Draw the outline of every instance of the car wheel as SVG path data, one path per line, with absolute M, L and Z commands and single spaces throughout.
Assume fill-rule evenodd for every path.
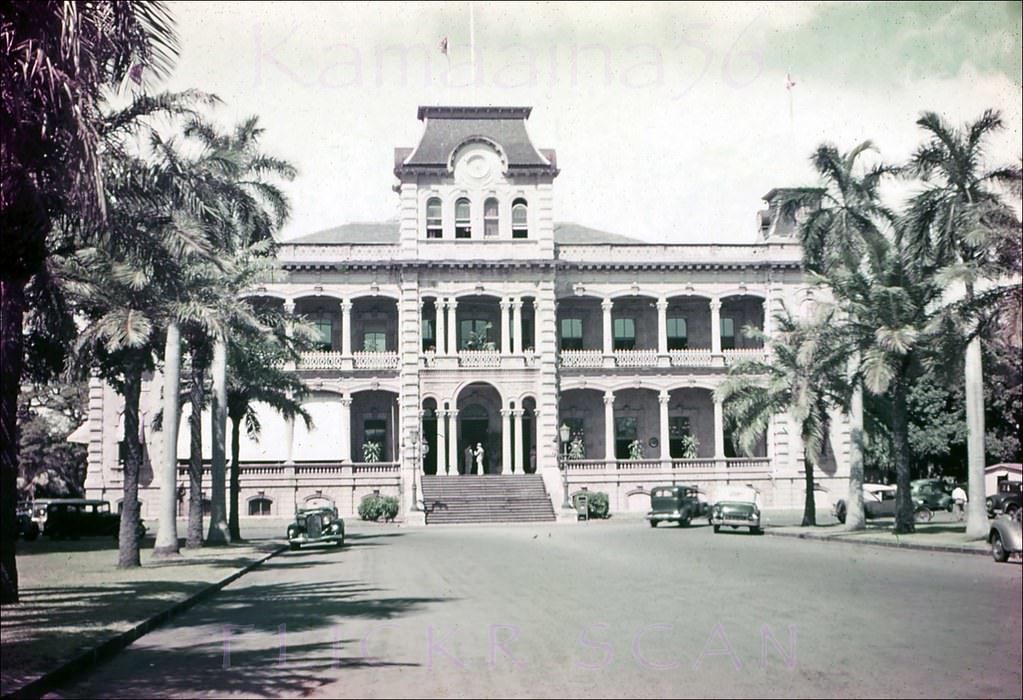
M 927 506 L 922 506 L 915 511 L 915 518 L 917 522 L 929 522 L 933 517 L 933 512 Z
M 844 503 L 839 503 L 836 509 L 835 518 L 842 524 L 844 524 L 846 520 L 846 509 Z
M 1016 504 L 1011 504 L 1005 507 L 1005 514 L 1011 518 L 1014 518 L 1020 507 Z
M 690 518 L 686 518 L 680 519 L 678 522 L 678 526 L 684 528 L 684 527 L 688 527 L 690 524 Z
M 289 543 L 289 548 L 291 551 L 295 551 L 299 549 L 300 545 L 297 543 Z
M 719 533 L 720 531 L 720 525 L 713 525 L 713 532 L 715 533 Z
M 753 535 L 759 535 L 763 533 L 763 529 L 757 526 L 750 526 L 750 533 Z
M 29 541 L 33 541 L 37 539 L 40 533 L 38 525 L 34 523 L 23 534 L 25 540 Z
M 650 520 L 649 523 L 650 527 L 654 528 L 657 527 L 658 522 L 655 520 Z
M 991 535 L 991 550 L 993 558 L 997 562 L 1006 562 L 1008 559 L 1008 553 L 1005 549 L 1000 534 L 995 530 Z

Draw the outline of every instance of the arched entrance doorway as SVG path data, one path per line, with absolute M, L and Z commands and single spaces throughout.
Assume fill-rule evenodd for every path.
M 483 383 L 473 383 L 463 389 L 457 400 L 458 416 L 458 442 L 457 459 L 458 473 L 479 475 L 501 472 L 502 437 L 501 430 L 500 410 L 502 403 L 500 395 L 493 386 Z

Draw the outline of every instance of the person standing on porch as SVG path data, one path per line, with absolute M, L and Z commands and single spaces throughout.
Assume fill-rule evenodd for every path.
M 466 475 L 472 474 L 474 455 L 474 451 L 471 443 L 466 446 L 464 453 L 464 469 L 463 473 Z
M 484 458 L 485 452 L 481 443 L 476 443 L 475 457 L 477 468 L 477 474 L 482 475 L 484 474 Z

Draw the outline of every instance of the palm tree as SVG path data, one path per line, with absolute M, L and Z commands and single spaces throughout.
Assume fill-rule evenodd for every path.
M 829 277 L 849 271 L 863 271 L 877 265 L 887 250 L 887 235 L 894 215 L 881 203 L 879 189 L 884 180 L 897 170 L 883 162 L 864 167 L 862 158 L 875 150 L 871 141 L 863 141 L 845 154 L 829 143 L 820 145 L 810 159 L 824 186 L 783 190 L 780 204 L 782 215 L 798 221 L 805 214 L 799 229 L 805 267 L 822 285 L 829 286 Z M 851 428 L 849 484 L 845 525 L 848 530 L 865 529 L 865 516 L 863 506 L 863 448 L 865 439 L 862 386 L 858 373 L 859 353 L 852 353 L 850 359 L 853 394 L 850 409 Z
M 290 421 L 301 418 L 308 429 L 312 427 L 311 417 L 301 404 L 309 390 L 298 375 L 285 369 L 285 364 L 296 359 L 297 354 L 286 340 L 272 333 L 237 333 L 233 336 L 228 355 L 227 413 L 231 423 L 231 455 L 228 524 L 232 541 L 241 539 L 239 524 L 240 464 L 240 436 L 243 423 L 249 437 L 257 438 L 261 430 L 256 404 L 267 406 Z M 280 327 L 275 321 L 264 317 L 264 322 L 273 327 Z
M 831 313 L 813 322 L 796 321 L 787 311 L 774 317 L 777 331 L 773 339 L 754 328 L 745 328 L 744 333 L 770 344 L 772 351 L 771 361 L 749 360 L 739 362 L 730 367 L 728 376 L 715 392 L 715 400 L 725 402 L 725 415 L 741 450 L 748 455 L 758 439 L 766 433 L 773 416 L 787 412 L 798 426 L 804 449 L 805 497 L 802 526 L 815 526 L 814 467 L 825 453 L 830 427 L 829 411 L 846 406 L 848 399 L 848 383 L 844 372 L 848 361 L 842 330 Z
M 140 82 L 149 76 L 165 76 L 178 51 L 171 17 L 163 2 L 68 3 L 57 0 L 12 0 L 0 8 L 0 218 L 4 223 L 4 254 L 0 272 L 0 331 L 4 360 L 0 375 L 0 565 L 0 604 L 18 601 L 18 581 L 15 557 L 17 452 L 16 415 L 24 349 L 22 343 L 26 285 L 46 267 L 56 220 L 64 217 L 103 228 L 105 209 L 99 155 L 98 107 L 104 87 L 122 84 L 128 76 Z
M 1020 270 L 1005 270 L 1000 253 L 1007 236 L 1018 236 L 1018 216 L 1004 199 L 1007 191 L 1019 192 L 1020 166 L 1008 165 L 986 170 L 985 153 L 988 137 L 1005 127 L 998 111 L 987 110 L 976 120 L 961 127 L 951 126 L 935 113 L 925 112 L 916 123 L 926 132 L 928 140 L 918 148 L 909 161 L 907 174 L 921 178 L 926 186 L 910 203 L 904 228 L 906 248 L 914 265 L 945 280 L 957 279 L 962 284 L 966 305 L 973 304 L 979 280 L 997 278 L 1006 272 L 1018 274 Z M 979 328 L 975 314 L 965 330 L 965 374 L 969 499 L 966 535 L 977 538 L 986 537 L 988 530 L 985 503 L 984 478 L 985 474 L 983 372 Z

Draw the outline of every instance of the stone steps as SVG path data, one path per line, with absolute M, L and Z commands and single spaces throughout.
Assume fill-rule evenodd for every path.
M 422 497 L 427 512 L 426 519 L 427 524 L 506 522 L 548 522 L 556 520 L 550 500 L 540 475 L 510 475 L 458 476 L 422 476 Z

